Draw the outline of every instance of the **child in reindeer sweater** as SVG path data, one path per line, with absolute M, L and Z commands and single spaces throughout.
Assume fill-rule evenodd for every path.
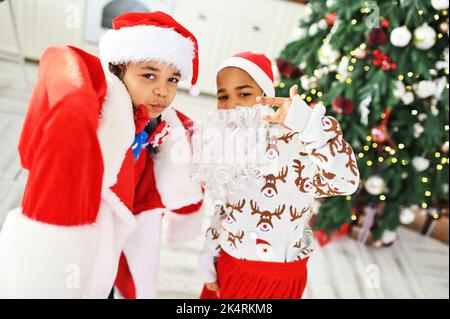
M 271 123 L 265 157 L 272 162 L 261 174 L 262 178 L 253 178 L 246 181 L 245 192 L 238 192 L 228 195 L 226 205 L 217 208 L 206 234 L 206 241 L 199 258 L 201 273 L 206 283 L 200 298 L 301 298 L 307 281 L 307 263 L 311 250 L 312 233 L 307 224 L 312 214 L 311 207 L 314 198 L 351 194 L 358 188 L 359 174 L 352 148 L 343 138 L 340 126 L 336 119 L 325 115 L 325 107 L 321 104 L 310 107 L 296 94 L 297 86 L 293 86 L 290 91 L 290 98 L 275 98 L 271 63 L 265 55 L 244 52 L 222 62 L 217 75 L 217 105 L 219 109 L 229 109 L 239 106 L 252 106 L 257 103 L 279 107 L 274 115 L 266 115 L 264 119 Z

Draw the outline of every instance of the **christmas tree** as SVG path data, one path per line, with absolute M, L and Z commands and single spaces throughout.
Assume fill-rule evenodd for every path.
M 301 96 L 308 104 L 322 103 L 327 107 L 327 115 L 334 116 L 341 124 L 345 138 L 352 146 L 357 156 L 362 181 L 358 191 L 351 196 L 327 198 L 321 203 L 314 228 L 330 234 L 355 221 L 369 208 L 375 212 L 369 225 L 374 239 L 378 240 L 398 227 L 402 219 L 407 219 L 414 208 L 433 210 L 435 218 L 448 213 L 448 151 L 449 147 L 448 124 L 449 106 L 448 101 L 449 47 L 448 1 L 398 0 L 363 1 L 343 0 L 310 0 L 307 5 L 310 15 L 302 21 L 296 31 L 297 39 L 286 46 L 277 60 L 279 75 L 277 90 L 278 96 L 288 96 L 288 89 L 298 83 Z

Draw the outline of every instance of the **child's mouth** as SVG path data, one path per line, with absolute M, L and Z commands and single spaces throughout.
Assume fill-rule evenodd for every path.
M 151 108 L 156 112 L 159 113 L 163 112 L 166 107 L 164 104 L 150 104 Z

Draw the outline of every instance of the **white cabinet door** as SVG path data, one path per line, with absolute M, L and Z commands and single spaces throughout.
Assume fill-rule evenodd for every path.
M 19 30 L 19 34 L 24 52 L 26 58 L 39 59 L 46 48 L 52 45 L 65 44 L 80 46 L 82 39 L 82 24 L 84 0 L 13 0 L 13 5 Z M 4 30 L 0 39 L 0 49 L 10 52 L 17 52 L 15 45 L 7 3 L 4 2 L 0 4 L 0 27 Z
M 229 55 L 245 51 L 250 51 L 268 54 L 273 45 L 276 40 L 273 30 L 273 26 L 265 23 L 256 19 L 244 21 L 240 19 L 230 19 L 227 21 L 229 34 L 227 49 Z
M 35 58 L 39 58 L 48 46 L 55 45 L 69 45 L 80 46 L 82 38 L 82 20 L 83 10 L 82 1 L 78 0 L 36 0 L 34 28 L 29 31 L 35 39 L 35 43 L 30 53 Z
M 0 30 L 2 30 L 0 34 L 0 50 L 3 51 L 13 53 L 17 53 L 18 49 L 16 44 L 14 35 L 13 31 L 11 15 L 10 13 L 8 0 L 0 3 Z M 28 16 L 27 6 L 25 6 L 25 1 L 12 0 L 12 4 L 13 8 L 20 38 L 21 45 L 23 50 L 26 50 L 27 44 L 25 33 L 26 28 L 27 24 L 26 23 Z
M 225 59 L 234 54 L 245 51 L 264 53 L 271 59 L 275 59 L 283 48 L 291 38 L 291 34 L 298 24 L 300 19 L 304 14 L 304 6 L 279 0 L 248 0 L 244 1 L 236 0 L 176 0 L 174 17 L 191 31 L 197 38 L 199 42 L 200 64 L 200 73 L 198 85 L 203 93 L 215 94 L 215 75 L 218 65 Z M 181 88 L 189 88 L 188 84 L 180 84 Z
M 192 32 L 196 36 L 199 47 L 199 77 L 197 85 L 203 93 L 215 94 L 215 70 L 217 67 L 217 62 L 224 58 L 227 54 L 223 52 L 224 44 L 224 35 L 228 32 L 226 27 L 225 18 L 219 14 L 214 12 L 203 10 L 195 10 L 190 6 L 179 5 L 175 7 L 174 18 Z M 180 88 L 190 88 L 190 83 L 181 83 Z
M 244 51 L 251 51 L 265 53 L 270 59 L 275 59 L 286 44 L 291 38 L 291 34 L 305 13 L 304 6 L 285 1 L 276 0 L 176 0 L 174 8 L 174 17 L 197 37 L 199 43 L 200 69 L 198 85 L 203 93 L 215 94 L 215 75 L 218 65 L 226 58 L 236 53 Z M 96 1 L 94 0 L 13 0 L 23 49 L 26 57 L 38 60 L 48 46 L 60 44 L 69 44 L 80 47 L 94 54 L 98 54 L 97 46 L 84 42 L 83 38 L 86 1 Z M 0 38 L 0 49 L 12 52 L 16 52 L 7 3 L 3 1 L 0 5 L 0 27 L 2 31 Z M 189 83 L 181 83 L 180 87 L 189 88 Z

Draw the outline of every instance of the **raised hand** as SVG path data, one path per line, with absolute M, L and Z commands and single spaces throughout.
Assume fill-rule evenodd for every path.
M 258 96 L 256 99 L 257 103 L 269 106 L 274 106 L 278 107 L 277 111 L 272 115 L 267 115 L 263 116 L 263 120 L 273 123 L 275 123 L 283 125 L 288 113 L 291 106 L 293 97 L 297 94 L 298 89 L 298 85 L 296 84 L 290 88 L 289 92 L 290 98 L 276 97 L 272 97 Z

